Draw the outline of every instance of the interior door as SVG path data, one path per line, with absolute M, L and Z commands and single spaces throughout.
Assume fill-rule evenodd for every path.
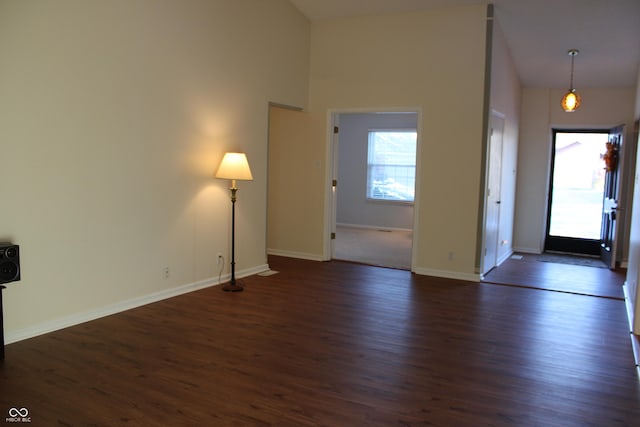
M 269 113 L 268 166 L 267 180 L 267 253 L 270 254 L 317 260 L 325 260 L 325 162 L 325 147 L 322 143 L 326 126 L 325 116 L 321 114 L 313 114 L 294 109 L 271 105 Z
M 616 254 L 618 231 L 617 211 L 619 207 L 618 204 L 620 193 L 620 182 L 622 163 L 621 157 L 623 141 L 624 126 L 618 126 L 610 131 L 609 138 L 607 145 L 607 150 L 604 156 L 606 173 L 603 199 L 602 222 L 600 248 L 600 256 L 604 263 L 612 269 L 616 267 Z
M 502 116 L 495 112 L 491 114 L 490 133 L 490 141 L 488 165 L 486 212 L 485 231 L 485 251 L 483 263 L 483 274 L 487 273 L 497 265 L 498 259 L 499 235 L 499 225 L 501 194 L 502 156 L 503 141 L 504 119 Z

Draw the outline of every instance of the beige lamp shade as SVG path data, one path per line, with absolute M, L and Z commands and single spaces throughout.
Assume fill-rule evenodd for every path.
M 235 180 L 253 180 L 252 174 L 248 162 L 247 158 L 245 153 L 227 152 L 224 156 L 215 175 L 215 178 Z

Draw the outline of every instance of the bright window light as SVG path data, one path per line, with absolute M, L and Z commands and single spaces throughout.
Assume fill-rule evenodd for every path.
M 413 202 L 415 193 L 416 148 L 417 138 L 417 133 L 415 129 L 409 130 L 379 130 L 369 131 L 368 152 L 367 199 L 400 202 Z
M 609 137 L 608 133 L 602 132 L 585 133 L 557 132 L 555 136 L 554 166 L 553 173 L 550 222 L 549 227 L 549 236 L 599 240 L 601 236 L 602 217 L 605 176 L 604 162 L 602 158 L 606 150 L 606 143 Z

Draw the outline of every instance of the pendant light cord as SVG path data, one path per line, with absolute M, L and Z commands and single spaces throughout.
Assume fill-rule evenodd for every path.
M 579 52 L 577 49 L 572 49 L 568 51 L 568 53 L 571 57 L 571 65 L 570 84 L 570 90 L 574 89 L 573 85 L 574 71 L 574 64 L 575 56 L 577 56 Z
M 570 90 L 573 90 L 573 84 L 574 68 L 574 64 L 575 54 L 572 54 L 571 57 L 571 65 L 570 84 Z

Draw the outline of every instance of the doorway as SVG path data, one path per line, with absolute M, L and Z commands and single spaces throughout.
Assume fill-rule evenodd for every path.
M 487 185 L 486 213 L 485 228 L 485 246 L 482 273 L 486 274 L 499 264 L 499 254 L 500 216 L 502 173 L 503 139 L 505 119 L 504 115 L 492 110 L 490 121 Z
M 413 241 L 414 203 L 416 176 L 417 142 L 417 112 L 350 112 L 334 114 L 334 122 L 337 126 L 333 144 L 334 178 L 334 222 L 331 258 L 407 270 L 411 269 Z
M 552 251 L 594 256 L 600 256 L 601 240 L 603 229 L 603 202 L 605 194 L 605 183 L 608 182 L 603 158 L 606 153 L 610 130 L 588 130 L 582 131 L 553 129 L 553 137 L 547 227 L 545 239 L 545 251 Z

